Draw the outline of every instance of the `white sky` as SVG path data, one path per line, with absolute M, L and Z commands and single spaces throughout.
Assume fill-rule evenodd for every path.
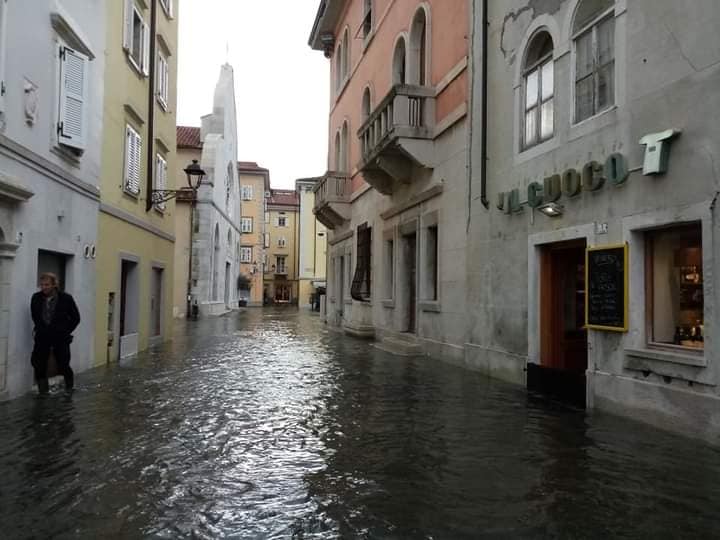
M 179 125 L 200 126 L 200 117 L 211 112 L 213 95 L 221 65 L 227 61 L 234 67 L 237 111 L 238 117 L 239 161 L 253 161 L 270 170 L 271 183 L 274 188 L 294 188 L 295 178 L 323 175 L 326 169 L 329 90 L 329 64 L 321 52 L 311 50 L 307 43 L 320 0 L 179 0 L 179 57 L 177 121 Z

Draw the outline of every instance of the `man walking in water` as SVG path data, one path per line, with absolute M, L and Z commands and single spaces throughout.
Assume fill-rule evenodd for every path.
M 47 374 L 48 359 L 52 348 L 57 364 L 59 373 L 64 377 L 66 394 L 72 392 L 74 381 L 74 375 L 70 365 L 70 344 L 73 339 L 72 333 L 80 322 L 80 317 L 76 303 L 71 295 L 60 291 L 57 275 L 50 273 L 43 273 L 40 277 L 40 291 L 34 294 L 31 299 L 31 313 L 34 324 L 34 346 L 31 359 L 39 392 L 42 396 L 49 392 L 49 386 Z

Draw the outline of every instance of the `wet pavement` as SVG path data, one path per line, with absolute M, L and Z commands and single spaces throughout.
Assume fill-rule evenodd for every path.
M 384 539 L 541 538 L 720 538 L 720 450 L 605 414 L 590 415 L 538 399 L 517 388 L 431 360 L 395 358 L 323 327 L 315 316 L 290 309 L 257 311 L 179 326 L 175 342 L 123 364 L 78 375 L 78 390 L 70 399 L 57 395 L 43 400 L 30 396 L 0 405 L 0 538 L 380 538 Z

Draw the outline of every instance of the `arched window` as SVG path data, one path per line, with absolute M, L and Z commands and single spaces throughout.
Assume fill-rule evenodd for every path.
M 371 99 L 371 95 L 370 88 L 366 87 L 363 93 L 362 102 L 362 108 L 361 112 L 362 122 L 365 122 L 369 117 L 371 113 L 371 106 L 372 108 Z
M 227 236 L 227 240 L 228 248 L 231 248 L 232 246 L 232 232 L 229 228 Z
M 334 158 L 334 163 L 335 171 L 342 172 L 342 159 L 341 138 L 340 131 L 337 131 L 335 138 L 335 143 L 334 147 L 335 153 Z
M 343 50 L 343 45 L 341 42 L 336 49 L 335 62 L 335 90 L 339 91 L 343 80 L 342 65 L 342 60 L 344 55 Z
M 575 56 L 575 122 L 579 122 L 595 115 L 611 107 L 615 102 L 615 60 L 614 31 L 615 21 L 613 9 L 614 0 L 583 0 L 578 4 L 573 21 L 573 37 Z
M 373 0 L 364 0 L 363 5 L 363 20 L 362 24 L 363 38 L 367 38 L 372 31 L 373 18 L 372 11 L 372 6 Z
M 226 176 L 226 210 L 229 210 L 231 194 L 233 186 L 233 167 L 231 162 L 228 165 Z
M 427 19 L 425 9 L 421 7 L 417 11 L 413 19 L 410 34 L 410 67 L 408 75 L 408 83 L 416 85 L 427 85 Z
M 347 120 L 343 124 L 341 135 L 341 141 L 342 167 L 341 172 L 349 172 L 350 168 L 349 164 L 350 160 L 349 155 L 349 141 L 348 132 L 349 130 Z
M 546 31 L 540 31 L 530 40 L 525 57 L 523 69 L 523 110 L 524 114 L 523 147 L 528 148 L 551 138 L 554 131 L 554 77 L 553 44 L 550 34 Z
M 346 28 L 343 34 L 342 47 L 343 47 L 342 66 L 342 80 L 344 81 L 348 76 L 350 69 L 350 47 L 349 32 L 347 28 Z
M 406 54 L 405 39 L 401 37 L 398 40 L 396 44 L 393 56 L 393 84 L 406 84 Z

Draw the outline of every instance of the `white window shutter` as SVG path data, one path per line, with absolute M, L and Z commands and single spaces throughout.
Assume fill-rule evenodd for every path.
M 155 188 L 159 190 L 165 190 L 167 183 L 167 162 L 159 153 L 156 157 L 156 184 Z M 156 204 L 158 208 L 163 210 L 166 208 L 166 204 L 163 202 Z
M 143 28 L 142 35 L 143 39 L 142 64 L 142 71 L 145 76 L 148 76 L 150 71 L 150 30 L 148 25 L 143 22 Z
M 130 126 L 126 126 L 126 138 L 124 186 L 126 190 L 134 194 L 139 194 L 140 190 L 140 175 L 141 153 L 141 139 L 138 133 Z
M 169 17 L 172 18 L 174 17 L 174 0 L 166 0 L 168 1 L 168 5 Z
M 128 52 L 131 48 L 132 39 L 133 9 L 133 0 L 124 0 L 124 10 L 123 33 L 123 48 Z
M 61 144 L 79 149 L 85 149 L 86 139 L 87 79 L 88 57 L 65 46 L 59 48 L 60 62 L 60 93 L 58 123 L 58 139 Z
M 252 185 L 248 186 L 247 187 L 247 200 L 252 200 L 253 198 L 253 189 Z

